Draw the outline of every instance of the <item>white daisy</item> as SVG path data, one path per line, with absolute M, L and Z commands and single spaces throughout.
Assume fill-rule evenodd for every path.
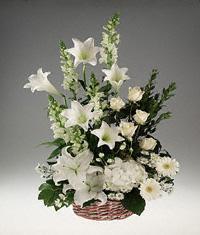
M 163 176 L 167 176 L 172 177 L 176 175 L 176 174 L 179 170 L 179 163 L 174 159 L 169 158 L 171 157 L 163 157 L 158 160 L 160 161 L 157 161 L 156 165 L 156 169 L 158 173 L 162 174 Z
M 140 193 L 142 197 L 146 200 L 151 200 L 155 199 L 159 197 L 161 193 L 161 189 L 160 185 L 156 180 L 152 179 L 148 179 L 143 183 L 141 184 L 140 189 Z

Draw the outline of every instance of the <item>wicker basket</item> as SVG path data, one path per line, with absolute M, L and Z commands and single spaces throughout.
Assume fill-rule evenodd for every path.
M 109 220 L 124 219 L 132 215 L 133 213 L 124 208 L 120 201 L 114 201 L 108 200 L 106 204 L 102 205 L 98 205 L 101 203 L 96 202 L 88 206 L 81 208 L 79 205 L 73 204 L 73 210 L 75 214 L 84 218 L 94 220 Z

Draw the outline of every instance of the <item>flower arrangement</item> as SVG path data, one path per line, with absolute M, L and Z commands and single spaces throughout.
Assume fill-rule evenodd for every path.
M 65 95 L 57 90 L 48 79 L 49 72 L 43 72 L 42 68 L 38 69 L 37 74 L 30 75 L 29 82 L 23 88 L 31 88 L 31 91 L 48 91 L 48 115 L 50 119 L 54 140 L 43 144 L 54 147 L 54 149 L 48 158 L 46 165 L 37 165 L 37 170 L 46 181 L 39 188 L 39 200 L 43 200 L 45 206 L 51 206 L 58 210 L 63 207 L 67 207 L 72 204 L 78 206 L 80 210 L 93 205 L 100 207 L 107 203 L 116 202 L 127 211 L 139 215 L 144 211 L 146 201 L 158 198 L 165 193 L 171 193 L 174 183 L 174 178 L 179 170 L 179 163 L 170 156 L 169 152 L 163 149 L 159 140 L 152 136 L 160 122 L 171 117 L 171 112 L 162 112 L 165 102 L 173 96 L 177 85 L 173 82 L 159 93 L 155 91 L 155 87 L 158 71 L 154 68 L 147 83 L 144 87 L 135 86 L 128 88 L 127 97 L 121 98 L 120 93 L 120 88 L 126 80 L 130 79 L 127 68 L 122 67 L 117 64 L 118 54 L 118 45 L 121 38 L 116 30 L 119 23 L 119 14 L 112 16 L 103 28 L 102 39 L 100 47 L 95 46 L 93 38 L 89 38 L 83 42 L 77 39 L 72 39 L 75 47 L 68 49 L 62 40 L 59 45 L 60 49 L 61 69 L 64 75 L 63 85 Z M 99 62 L 102 67 L 102 81 L 92 72 L 88 71 Z M 82 72 L 78 72 L 77 67 L 82 67 Z M 98 61 L 96 55 L 101 55 Z

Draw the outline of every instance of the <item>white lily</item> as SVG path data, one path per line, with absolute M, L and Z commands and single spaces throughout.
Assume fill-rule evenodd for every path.
M 79 102 L 75 101 L 72 101 L 71 103 L 71 107 L 70 109 L 66 109 L 62 111 L 61 115 L 67 118 L 65 125 L 66 128 L 71 126 L 78 125 L 84 129 L 86 132 L 88 129 L 88 125 L 89 121 L 96 117 L 96 113 L 91 111 L 93 109 L 94 105 L 92 104 L 91 103 L 84 106 L 82 106 Z
M 58 158 L 57 163 L 52 166 L 52 170 L 54 170 L 53 177 L 53 179 L 56 185 L 57 183 L 61 181 L 68 180 L 70 185 L 72 185 L 73 189 L 78 187 L 85 181 L 86 177 L 87 170 L 89 169 L 90 162 L 91 162 L 93 158 L 93 154 L 89 150 L 85 150 L 85 151 L 80 153 L 75 157 L 73 157 L 66 151 Z
M 126 74 L 126 72 L 129 70 L 126 68 L 119 68 L 117 64 L 113 64 L 110 70 L 106 69 L 101 70 L 106 74 L 106 76 L 104 80 L 105 81 L 109 81 L 113 87 L 117 90 L 119 89 L 124 81 L 125 80 L 131 79 Z
M 104 181 L 104 177 L 102 174 L 98 174 L 95 173 L 91 174 L 87 174 L 86 180 L 84 184 L 77 190 L 76 191 L 74 195 L 74 200 L 75 204 L 79 205 L 82 207 L 84 203 L 92 199 L 99 200 L 101 201 L 101 205 L 106 203 L 107 199 L 107 198 L 106 194 L 102 191 L 103 189 Z
M 96 55 L 99 51 L 100 50 L 99 47 L 95 47 L 94 44 L 94 40 L 93 38 L 89 38 L 83 42 L 80 41 L 80 40 L 73 38 L 72 40 L 74 44 L 74 47 L 67 50 L 67 51 L 75 57 L 74 66 L 76 67 L 81 63 L 85 64 L 88 63 L 94 66 L 95 66 L 97 62 Z
M 33 93 L 34 93 L 35 90 L 40 91 L 45 91 L 51 94 L 57 95 L 61 95 L 60 94 L 53 85 L 49 82 L 48 78 L 47 78 L 50 73 L 51 72 L 44 72 L 43 74 L 42 68 L 40 68 L 37 70 L 37 74 L 33 74 L 29 76 L 28 81 L 29 79 L 29 83 L 26 83 L 24 86 L 24 88 L 30 88 Z
M 103 145 L 108 145 L 109 148 L 112 149 L 115 147 L 115 142 L 119 142 L 124 140 L 125 139 L 118 135 L 119 133 L 119 129 L 116 127 L 110 127 L 107 123 L 103 121 L 101 127 L 98 129 L 96 129 L 90 132 L 95 135 L 99 138 L 98 147 L 99 147 Z

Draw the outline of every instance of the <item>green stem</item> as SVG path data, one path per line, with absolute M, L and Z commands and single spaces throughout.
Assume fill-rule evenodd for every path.
M 86 67 L 84 63 L 83 65 L 83 80 L 86 88 L 87 83 L 86 85 Z
M 66 108 L 68 107 L 66 97 L 63 93 L 62 96 L 63 97 Z

